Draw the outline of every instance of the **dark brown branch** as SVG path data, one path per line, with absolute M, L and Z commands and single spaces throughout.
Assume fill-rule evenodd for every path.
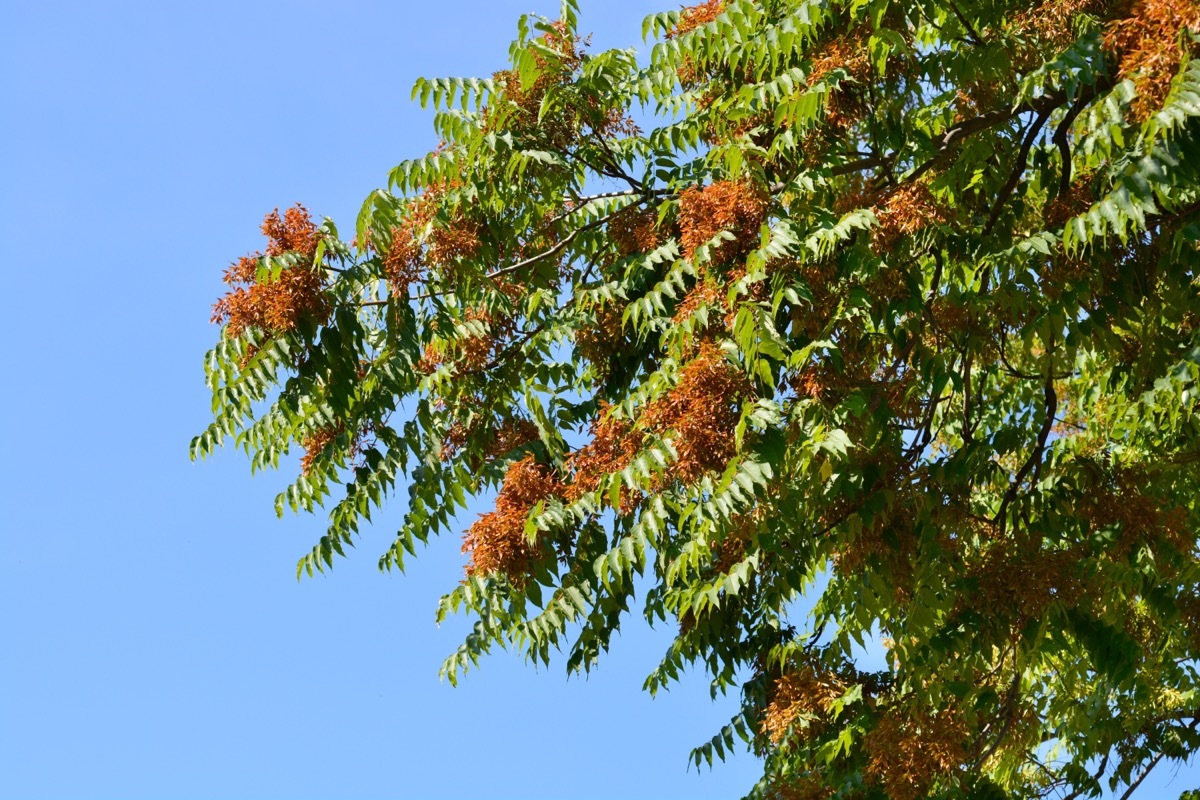
M 982 46 L 986 44 L 981 36 L 969 22 L 953 0 L 947 0 L 947 3 L 972 40 L 978 45 Z
M 601 226 L 610 221 L 624 209 L 616 211 L 585 224 L 574 230 L 555 245 L 547 250 L 531 257 L 488 273 L 486 277 L 492 279 L 527 267 L 554 256 L 561 252 L 580 234 Z
M 1105 753 L 1096 771 L 1092 776 L 1092 780 L 1098 782 L 1100 778 L 1104 775 L 1107 770 L 1109 759 L 1109 754 Z M 1085 786 L 1077 789 L 1069 795 L 1065 796 L 1062 800 L 1075 800 L 1089 788 Z
M 1067 101 L 1067 95 L 1064 90 L 1043 95 L 1015 108 L 1009 109 L 997 109 L 959 123 L 948 129 L 938 141 L 934 154 L 907 177 L 906 182 L 914 181 L 939 164 L 956 144 L 971 135 L 1007 122 L 1021 115 L 1032 112 L 1040 115 L 1044 112 L 1050 113 Z M 1090 101 L 1102 90 L 1112 83 L 1104 79 L 1095 85 L 1080 91 L 1080 100 Z
M 1002 500 L 1000 507 L 992 521 L 1003 530 L 1005 526 L 1004 518 L 1008 507 L 1016 499 L 1023 481 L 1033 470 L 1035 477 L 1040 473 L 1041 463 L 1049 436 L 1053 428 L 1058 406 L 1058 398 L 1054 388 L 1054 378 L 1052 366 L 1053 346 L 1047 348 L 1047 373 L 1044 386 L 1045 417 L 1033 451 L 1017 472 Z
M 1166 754 L 1160 751 L 1146 766 L 1143 770 L 1122 795 L 1120 800 L 1128 800 L 1139 787 L 1145 779 L 1150 773 L 1161 761 Z
M 1015 703 L 1019 694 L 1021 672 L 1016 670 L 1011 684 L 1006 696 L 1004 706 L 1006 712 L 1003 724 L 996 738 L 987 749 L 982 752 L 974 761 L 972 769 L 977 768 L 984 764 L 987 760 L 1000 746 L 1009 733 L 1015 716 Z
M 1047 376 L 1040 374 L 1025 373 L 1014 367 L 1007 356 L 1007 343 L 1008 339 L 1006 329 L 1001 328 L 999 345 L 997 353 L 1005 372 L 1012 377 L 1023 380 L 1042 380 Z M 1055 380 L 1063 380 L 1073 377 L 1073 372 L 1066 372 L 1052 375 Z
M 998 221 L 1003 209 L 1012 193 L 1016 188 L 1027 166 L 1029 153 L 1053 110 L 1054 106 L 1048 106 L 1038 111 L 1034 121 L 1031 125 L 1018 153 L 1016 161 L 1007 181 L 998 194 L 994 202 L 992 211 L 981 235 L 986 238 Z
M 1193 214 L 1200 212 L 1200 201 L 1196 201 L 1176 211 L 1170 213 L 1157 216 L 1147 222 L 1147 231 L 1151 228 L 1157 228 L 1168 227 L 1173 225 Z
M 1068 137 L 1070 129 L 1078 116 L 1091 100 L 1081 95 L 1072 105 L 1057 127 L 1053 136 L 1053 141 L 1058 149 L 1062 163 L 1059 186 L 1058 197 L 1063 197 L 1070 188 L 1072 177 L 1072 155 Z

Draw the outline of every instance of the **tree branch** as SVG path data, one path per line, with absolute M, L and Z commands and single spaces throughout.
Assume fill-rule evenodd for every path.
M 987 44 L 980 35 L 966 18 L 953 0 L 947 0 L 947 3 L 972 40 L 978 45 L 983 46 Z
M 1145 767 L 1135 780 L 1128 787 L 1119 800 L 1128 800 L 1139 787 L 1152 770 L 1158 765 L 1165 756 L 1165 752 L 1160 751 Z M 1196 719 L 1187 728 L 1194 731 L 1200 724 L 1200 719 Z
M 1057 411 L 1058 399 L 1053 384 L 1054 378 L 1052 366 L 1052 357 L 1053 349 L 1051 345 L 1047 353 L 1047 373 L 1044 386 L 1045 417 L 1033 451 L 1015 475 L 992 522 L 999 525 L 1002 531 L 1005 526 L 1004 516 L 1008 507 L 1016 497 L 1023 481 L 1035 467 L 1040 473 L 1040 466 L 1049 436 L 1052 430 Z
M 1062 169 L 1060 175 L 1058 197 L 1063 197 L 1070 187 L 1072 178 L 1072 155 L 1068 138 L 1069 131 L 1075 120 L 1091 99 L 1081 95 L 1072 105 L 1055 130 L 1053 141 L 1059 151 L 1062 162 Z
M 625 208 L 622 208 L 577 228 L 549 249 L 523 260 L 487 273 L 485 277 L 493 280 L 498 277 L 527 267 L 554 256 L 561 252 L 580 234 L 596 228 L 610 221 Z M 386 306 L 391 299 L 362 302 L 358 307 Z M 445 290 L 410 296 L 405 299 L 422 299 L 444 294 Z
M 969 136 L 1007 122 L 1023 114 L 1031 112 L 1040 114 L 1047 110 L 1051 112 L 1067 101 L 1069 95 L 1061 90 L 1043 95 L 1015 108 L 1007 109 L 997 109 L 958 123 L 947 130 L 938 141 L 933 156 L 916 169 L 907 177 L 906 182 L 914 181 L 933 168 L 944 158 L 953 146 Z M 1111 79 L 1104 78 L 1093 85 L 1081 90 L 1077 102 L 1086 103 L 1095 98 L 1099 92 L 1111 86 Z
M 993 208 L 988 220 L 982 232 L 982 237 L 986 238 L 992 230 L 997 222 L 1007 201 L 1018 184 L 1027 166 L 1029 152 L 1054 108 L 1053 106 L 1047 106 L 1039 111 L 1022 144 L 1013 168 L 1007 181 L 998 194 L 993 204 Z

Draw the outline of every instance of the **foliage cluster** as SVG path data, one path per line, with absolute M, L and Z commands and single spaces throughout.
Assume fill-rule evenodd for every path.
M 192 444 L 199 457 L 230 439 L 263 469 L 299 445 L 303 472 L 276 502 L 280 511 L 330 505 L 328 534 L 299 562 L 300 573 L 329 568 L 375 509 L 404 486 L 406 520 L 380 566 L 391 570 L 434 534 L 458 535 L 469 498 L 496 493 L 495 507 L 466 530 L 467 576 L 443 598 L 438 614 L 471 613 L 475 629 L 443 668 L 451 682 L 494 646 L 515 646 L 540 663 L 562 649 L 569 670 L 589 670 L 632 608 L 679 633 L 645 685 L 653 693 L 694 665 L 709 672 L 713 693 L 740 692 L 741 712 L 693 755 L 697 765 L 744 743 L 764 757 L 765 775 L 752 794 L 761 798 L 1079 797 L 1137 783 L 1150 768 L 1200 749 L 1200 507 L 1200 4 L 1193 0 L 713 0 L 646 19 L 643 34 L 657 40 L 645 65 L 630 50 L 589 51 L 570 0 L 557 20 L 522 17 L 509 68 L 487 79 L 418 80 L 413 95 L 433 111 L 438 148 L 396 167 L 364 203 L 352 242 L 298 208 L 267 217 L 268 250 L 237 262 L 213 317 L 226 325 L 206 364 L 215 420 Z M 887 670 L 861 669 L 866 641 L 886 644 Z

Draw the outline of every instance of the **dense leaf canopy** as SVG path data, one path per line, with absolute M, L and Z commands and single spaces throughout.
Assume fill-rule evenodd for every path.
M 374 509 L 401 488 L 407 516 L 380 567 L 397 567 L 433 534 L 465 535 L 466 577 L 442 599 L 439 614 L 472 614 L 475 630 L 443 666 L 451 682 L 495 645 L 515 646 L 540 663 L 560 650 L 569 670 L 589 670 L 628 613 L 679 632 L 646 686 L 652 693 L 695 665 L 711 674 L 713 692 L 740 692 L 741 712 L 693 756 L 699 765 L 745 742 L 766 764 L 758 798 L 1078 797 L 1135 785 L 1149 768 L 1200 749 L 1200 506 L 1200 4 L 1193 0 L 911 0 L 716 0 L 647 18 L 648 64 L 626 49 L 591 53 L 570 0 L 557 20 L 522 18 L 508 68 L 486 79 L 419 80 L 412 94 L 434 112 L 435 151 L 397 166 L 364 204 L 351 242 L 298 206 L 266 218 L 267 249 L 232 265 L 213 316 L 224 328 L 206 363 L 215 421 L 192 445 L 201 457 L 231 438 L 261 469 L 302 447 L 301 475 L 277 500 L 279 510 L 329 507 L 329 531 L 299 564 L 300 573 L 329 568 Z M 887 647 L 886 671 L 861 668 L 865 641 Z M 460 522 L 471 498 L 495 496 L 494 511 Z

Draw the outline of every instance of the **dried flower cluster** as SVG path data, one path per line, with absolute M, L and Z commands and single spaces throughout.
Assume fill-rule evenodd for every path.
M 706 274 L 688 293 L 676 308 L 672 320 L 675 325 L 686 325 L 702 307 L 709 307 L 724 312 L 729 312 L 726 292 L 716 280 Z M 710 314 L 702 330 L 694 331 L 700 339 L 710 339 L 719 333 L 722 327 L 721 320 L 716 314 Z M 726 317 L 733 318 L 727 313 Z
M 1200 33 L 1200 3 L 1195 0 L 1136 0 L 1129 16 L 1108 24 L 1103 44 L 1119 59 L 1119 78 L 1133 80 L 1137 94 L 1130 108 L 1135 119 L 1144 120 L 1162 106 L 1172 80 L 1180 68 L 1185 53 L 1197 49 L 1184 37 L 1185 32 Z
M 497 426 L 491 427 L 485 432 L 480 432 L 480 419 L 477 416 L 475 424 L 468 426 L 461 423 L 454 423 L 447 432 L 443 445 L 442 456 L 443 460 L 453 459 L 474 437 L 481 437 L 484 443 L 483 458 L 486 462 L 503 456 L 524 445 L 537 440 L 539 435 L 537 427 L 531 420 L 521 417 L 512 417 L 505 419 Z
M 877 212 L 878 223 L 872 235 L 872 250 L 881 255 L 890 254 L 901 240 L 933 225 L 946 223 L 948 216 L 924 183 L 909 183 L 889 195 L 884 204 Z
M 1076 34 L 1073 23 L 1079 13 L 1094 13 L 1104 10 L 1105 0 L 1047 0 L 1037 6 L 1017 13 L 1012 18 L 1012 29 L 1020 35 L 1016 56 L 1016 64 L 1023 70 L 1035 68 L 1052 54 L 1068 46 L 1074 41 Z
M 266 216 L 261 229 L 268 239 L 267 252 L 243 257 L 225 272 L 224 282 L 233 288 L 213 306 L 212 322 L 226 325 L 225 336 L 235 339 L 249 329 L 260 329 L 272 335 L 279 335 L 293 329 L 301 319 L 310 318 L 323 321 L 331 309 L 324 293 L 326 278 L 323 272 L 313 268 L 312 263 L 321 237 L 307 210 L 299 205 L 286 210 L 282 216 L 277 209 Z M 276 279 L 259 281 L 259 269 L 261 256 L 274 257 L 293 252 L 300 257 L 299 263 L 282 269 Z
M 843 69 L 847 74 L 847 79 L 843 79 L 835 90 L 827 94 L 825 113 L 827 122 L 837 128 L 845 128 L 860 118 L 866 109 L 858 88 L 870 78 L 871 66 L 868 48 L 869 30 L 858 28 L 848 34 L 830 39 L 821 44 L 811 55 L 811 65 L 805 82 L 810 88 L 835 69 Z
M 301 471 L 303 475 L 308 476 L 312 470 L 316 459 L 345 429 L 343 424 L 338 423 L 320 428 L 313 432 L 303 440 L 302 445 L 304 453 L 301 459 Z
M 546 548 L 542 542 L 530 542 L 525 533 L 525 523 L 531 509 L 538 503 L 552 496 L 561 495 L 562 487 L 549 468 L 538 463 L 533 456 L 529 455 L 509 467 L 492 511 L 482 515 L 466 532 L 461 551 L 471 557 L 466 569 L 468 576 L 497 573 L 504 575 L 515 584 L 520 585 L 526 580 L 534 563 L 546 555 Z
M 611 359 L 617 354 L 623 338 L 622 309 L 612 302 L 604 302 L 594 309 L 595 324 L 579 328 L 575 333 L 575 341 L 576 349 L 580 356 L 591 363 L 593 371 L 599 380 L 604 381 L 611 373 Z
M 1065 550 L 1047 550 L 1031 553 L 1014 552 L 1012 546 L 997 546 L 990 551 L 977 571 L 978 591 L 970 596 L 971 607 L 999 619 L 1014 619 L 1025 620 L 1038 619 L 1053 602 L 1064 602 L 1073 605 L 1079 594 L 1081 583 L 1074 571 L 1079 559 L 1078 554 Z
M 687 34 L 713 21 L 724 11 L 726 4 L 725 0 L 709 0 L 699 4 L 681 9 L 680 16 L 675 26 L 665 33 L 668 40 Z M 691 56 L 685 58 L 677 73 L 681 86 L 695 88 L 705 76 L 701 74 Z
M 1186 552 L 1193 544 L 1193 535 L 1188 531 L 1186 513 L 1180 508 L 1164 508 L 1162 501 L 1146 493 L 1147 477 L 1144 469 L 1126 468 L 1117 471 L 1106 484 L 1093 489 L 1079 506 L 1080 513 L 1094 530 L 1115 529 L 1120 533 L 1108 552 L 1109 557 L 1119 560 L 1127 558 L 1140 544 L 1161 542 L 1180 552 Z
M 558 21 L 553 24 L 554 30 L 543 34 L 541 40 L 547 49 L 555 53 L 555 58 L 536 51 L 533 57 L 536 64 L 535 78 L 527 83 L 522 80 L 520 72 L 514 69 L 495 73 L 492 77 L 501 88 L 501 95 L 505 101 L 502 112 L 494 108 L 485 109 L 485 130 L 492 131 L 506 129 L 541 138 L 556 147 L 563 147 L 577 136 L 579 129 L 579 109 L 571 109 L 567 112 L 539 119 L 543 100 L 554 87 L 567 85 L 582 62 L 584 41 L 570 34 L 565 23 Z
M 439 207 L 445 196 L 446 190 L 442 188 L 432 188 L 410 201 L 400 225 L 391 230 L 392 242 L 382 259 L 390 292 L 400 296 L 407 295 L 409 286 L 423 278 L 426 270 L 430 268 L 440 269 L 449 276 L 457 263 L 473 258 L 481 248 L 480 225 L 458 210 L 452 211 L 448 221 L 439 224 L 437 218 Z
M 804 664 L 781 675 L 771 686 L 770 698 L 761 723 L 761 731 L 776 747 L 783 742 L 787 734 L 798 719 L 809 723 L 810 729 L 829 713 L 832 703 L 845 693 L 846 685 L 835 673 L 825 669 L 819 669 L 810 664 Z
M 466 309 L 464 320 L 469 323 L 482 323 L 486 329 L 483 333 L 470 335 L 457 340 L 456 345 L 458 352 L 457 364 L 465 371 L 472 372 L 483 369 L 493 362 L 512 337 L 516 329 L 516 319 L 510 314 L 503 311 L 477 307 Z M 514 284 L 507 284 L 511 294 L 521 290 Z
M 710 275 L 706 274 L 684 297 L 675 310 L 672 321 L 677 324 L 681 324 L 694 315 L 702 306 L 715 306 L 724 310 L 727 304 L 727 293 L 719 283 Z
M 432 375 L 444 362 L 444 358 L 440 349 L 433 344 L 428 344 L 423 348 L 422 355 L 415 366 L 415 370 L 420 374 L 425 375 Z
M 709 0 L 695 5 L 682 8 L 679 19 L 674 28 L 666 33 L 666 37 L 670 39 L 683 35 L 715 20 L 724 10 L 726 4 L 724 0 Z
M 591 426 L 592 440 L 568 457 L 565 468 L 572 479 L 565 492 L 567 499 L 573 501 L 590 492 L 595 491 L 606 476 L 622 471 L 631 463 L 639 450 L 641 436 L 628 421 L 617 417 L 609 406 L 602 404 Z M 623 487 L 617 506 L 621 514 L 631 513 L 638 500 Z
M 759 230 L 766 217 L 767 199 L 762 192 L 747 182 L 726 180 L 715 182 L 703 188 L 691 187 L 682 193 L 679 200 L 679 224 L 681 231 L 681 244 L 685 258 L 692 258 L 699 247 L 707 243 L 720 232 L 727 231 L 734 235 L 733 241 L 723 241 L 711 249 L 709 259 L 712 264 L 726 264 L 754 249 L 758 245 Z
M 917 800 L 926 796 L 929 788 L 939 776 L 950 774 L 965 761 L 968 731 L 958 714 L 948 709 L 932 713 L 908 709 L 901 706 L 889 709 L 880 720 L 876 728 L 868 734 L 865 744 L 868 755 L 867 777 L 883 786 L 890 800 Z
M 649 252 L 658 247 L 662 242 L 662 235 L 659 229 L 657 215 L 653 209 L 633 207 L 625 210 L 615 216 L 608 225 L 608 231 L 618 255 L 622 257 Z
M 1060 228 L 1070 219 L 1087 211 L 1095 200 L 1095 194 L 1093 189 L 1091 176 L 1077 176 L 1071 183 L 1066 192 L 1056 196 L 1047 204 L 1043 214 L 1045 223 L 1048 228 Z
M 677 385 L 663 397 L 648 405 L 640 418 L 640 425 L 659 433 L 674 432 L 673 444 L 678 456 L 669 477 L 689 485 L 709 471 L 723 469 L 736 453 L 734 435 L 742 403 L 750 396 L 751 388 L 745 376 L 724 358 L 719 349 L 711 343 L 704 343 L 696 357 L 681 369 Z
M 767 800 L 828 800 L 833 797 L 835 791 L 825 785 L 820 775 L 814 774 L 808 774 L 798 777 L 789 777 L 781 780 L 769 788 L 766 795 Z

